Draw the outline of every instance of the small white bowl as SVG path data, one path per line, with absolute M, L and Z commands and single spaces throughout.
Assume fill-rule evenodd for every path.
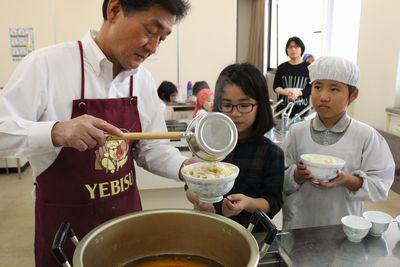
M 303 162 L 307 168 L 313 175 L 315 179 L 327 181 L 331 180 L 337 176 L 337 172 L 343 168 L 345 164 L 345 161 L 339 158 L 333 156 L 318 154 L 304 154 L 300 156 L 300 157 Z
M 359 242 L 367 235 L 369 231 L 372 226 L 371 222 L 360 216 L 350 215 L 342 217 L 341 221 L 343 226 L 343 230 L 347 237 L 349 241 L 354 242 Z
M 393 218 L 388 214 L 383 212 L 377 211 L 367 211 L 363 213 L 363 217 L 372 223 L 372 227 L 369 233 L 370 235 L 374 236 L 379 237 L 388 229 L 389 225 L 393 220 Z
M 188 188 L 195 192 L 199 198 L 200 201 L 209 203 L 213 203 L 218 202 L 222 200 L 224 195 L 232 189 L 234 182 L 237 177 L 239 173 L 239 168 L 233 164 L 222 162 L 217 163 L 221 164 L 225 167 L 231 168 L 232 172 L 231 174 L 225 177 L 221 178 L 197 178 L 190 175 L 190 171 L 196 168 L 200 168 L 215 165 L 215 162 L 199 162 L 192 164 L 188 165 L 182 168 L 182 174 L 188 186 Z

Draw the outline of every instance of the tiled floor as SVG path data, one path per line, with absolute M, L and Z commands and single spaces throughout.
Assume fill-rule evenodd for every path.
M 31 192 L 33 187 L 32 173 L 29 167 L 23 174 L 22 179 L 18 179 L 18 175 L 14 174 L 6 175 L 0 173 L 0 266 L 34 266 L 33 249 L 34 223 L 34 203 L 31 196 Z M 141 192 L 143 208 L 146 210 L 150 209 L 169 208 L 192 208 L 191 204 L 187 201 L 183 189 L 177 189 L 155 190 L 146 190 Z M 384 211 L 394 216 L 400 215 L 400 196 L 395 193 L 391 192 L 388 201 L 377 203 L 366 203 L 366 210 L 379 210 Z M 273 219 L 279 228 L 282 219 L 281 214 L 279 214 Z

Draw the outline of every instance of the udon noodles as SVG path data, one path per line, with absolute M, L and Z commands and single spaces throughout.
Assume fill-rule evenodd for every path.
M 205 165 L 200 167 L 183 169 L 183 171 L 185 174 L 194 178 L 203 179 L 215 179 L 224 178 L 228 176 L 229 176 L 235 172 L 236 168 L 219 162 L 217 163 L 213 163 L 209 165 Z
M 329 156 L 324 155 L 310 154 L 311 155 L 307 155 L 306 159 L 312 162 L 322 164 L 326 164 L 331 165 L 329 164 L 334 164 L 338 163 L 337 159 Z

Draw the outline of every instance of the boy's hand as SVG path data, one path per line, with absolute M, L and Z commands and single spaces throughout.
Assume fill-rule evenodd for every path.
M 363 183 L 363 179 L 359 177 L 347 174 L 346 172 L 339 170 L 337 176 L 331 180 L 327 182 L 328 181 L 312 181 L 311 184 L 315 187 L 321 189 L 328 189 L 340 186 L 343 186 L 347 188 L 352 191 L 356 191 L 360 188 L 361 188 Z
M 295 171 L 294 172 L 294 178 L 297 183 L 301 185 L 302 184 L 306 181 L 311 181 L 315 180 L 314 176 L 311 173 L 307 168 L 302 161 L 299 161 L 299 162 Z
M 248 197 L 242 194 L 233 194 L 228 196 L 223 200 L 222 209 L 222 214 L 227 217 L 229 217 L 240 214 L 244 209 L 245 210 L 248 205 L 249 201 Z

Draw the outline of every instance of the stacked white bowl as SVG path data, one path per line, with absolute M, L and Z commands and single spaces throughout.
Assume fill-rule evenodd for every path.
M 354 242 L 360 242 L 368 233 L 372 226 L 372 223 L 361 216 L 349 215 L 347 216 L 342 217 L 341 221 L 343 226 L 343 230 L 347 237 L 349 241 Z
M 363 217 L 372 223 L 372 226 L 370 230 L 369 234 L 373 236 L 379 237 L 388 229 L 389 225 L 393 220 L 393 219 L 390 215 L 383 212 L 377 211 L 367 211 L 363 213 Z

